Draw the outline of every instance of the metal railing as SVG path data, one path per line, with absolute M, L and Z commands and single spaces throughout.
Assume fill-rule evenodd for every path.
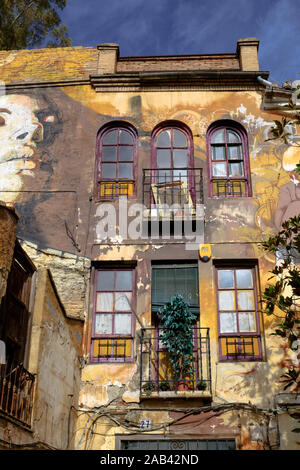
M 161 339 L 164 331 L 162 328 L 146 328 L 141 330 L 140 343 L 140 362 L 141 366 L 140 371 L 140 391 L 142 395 L 151 395 L 152 392 L 157 392 L 170 391 L 177 392 L 179 383 L 174 377 L 168 353 L 164 347 Z M 211 372 L 210 349 L 209 328 L 198 328 L 194 327 L 193 366 L 193 373 L 184 379 L 186 388 L 190 391 L 205 391 L 211 393 Z
M 19 421 L 28 427 L 31 427 L 31 419 L 33 404 L 33 396 L 35 379 L 34 375 L 30 374 L 23 366 L 22 364 L 15 364 L 8 361 L 4 364 L 0 364 L 0 411 L 9 416 Z
M 93 337 L 91 343 L 91 351 L 90 360 L 97 363 L 102 362 L 131 362 L 133 357 L 133 337 L 125 336 L 116 336 L 106 337 Z
M 262 351 L 261 336 L 256 334 L 247 335 L 235 334 L 230 335 L 219 335 L 220 353 L 220 358 L 228 360 L 262 360 Z
M 202 169 L 186 168 L 159 168 L 154 169 L 143 169 L 143 205 L 149 209 L 154 207 L 166 205 L 168 206 L 177 205 L 181 207 L 194 206 L 197 204 L 203 204 L 203 182 Z

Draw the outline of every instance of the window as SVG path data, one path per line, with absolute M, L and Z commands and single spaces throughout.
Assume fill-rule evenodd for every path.
M 225 197 L 250 196 L 251 189 L 250 184 L 250 177 L 248 153 L 247 135 L 244 129 L 237 123 L 230 121 L 220 121 L 211 126 L 208 132 L 209 177 L 210 177 L 210 196 Z
M 195 198 L 196 185 L 194 176 L 192 138 L 190 131 L 177 123 L 170 123 L 170 125 L 158 128 L 153 132 L 152 141 L 152 158 L 151 183 L 152 195 L 154 204 L 166 204 L 170 206 L 174 204 L 185 205 L 192 205 Z M 199 184 L 198 193 L 200 189 L 200 177 L 197 185 Z
M 141 394 L 147 394 L 147 390 L 152 387 L 157 392 L 169 391 L 173 392 L 177 390 L 177 384 L 174 376 L 174 372 L 171 365 L 169 355 L 161 339 L 166 330 L 160 322 L 160 318 L 157 314 L 160 308 L 176 294 L 182 295 L 185 300 L 189 305 L 190 310 L 198 316 L 199 312 L 198 285 L 198 267 L 196 263 L 182 263 L 178 262 L 175 264 L 168 263 L 160 264 L 156 264 L 152 266 L 152 309 L 155 327 L 146 329 L 145 333 L 141 339 Z M 199 328 L 195 322 L 193 337 L 193 347 L 194 371 L 186 380 L 190 391 L 195 391 L 204 390 L 206 394 L 211 392 L 210 356 L 209 343 L 209 328 Z
M 131 361 L 133 356 L 133 332 L 134 326 L 132 309 L 132 305 L 134 301 L 134 269 L 101 269 L 96 271 L 95 282 L 95 290 L 93 324 L 92 333 L 91 362 L 102 362 L 109 361 L 122 362 Z
M 126 440 L 122 438 L 119 438 L 118 447 L 124 450 L 167 450 L 174 451 L 219 450 L 235 450 L 236 448 L 235 438 L 221 439 L 192 439 L 194 440 L 186 439 L 177 439 L 159 438 L 155 439 L 148 436 L 144 436 L 136 439 L 132 438 Z
M 188 303 L 192 312 L 199 313 L 198 286 L 198 268 L 197 264 L 164 264 L 152 265 L 152 311 L 155 313 L 176 294 L 182 295 L 187 303 Z
M 97 145 L 97 185 L 98 197 L 103 198 L 113 198 L 119 196 L 134 196 L 135 171 L 135 167 L 137 148 L 137 136 L 133 128 L 121 123 L 117 125 L 107 127 L 99 133 Z
M 220 358 L 230 360 L 257 360 L 262 358 L 259 320 L 257 302 L 257 296 L 255 267 L 243 265 L 235 267 L 229 266 L 217 267 L 216 272 L 217 296 L 219 335 Z

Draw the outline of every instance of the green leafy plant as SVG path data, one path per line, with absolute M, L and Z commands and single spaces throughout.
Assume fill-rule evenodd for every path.
M 263 249 L 268 252 L 280 255 L 280 259 L 271 272 L 272 276 L 268 279 L 273 282 L 267 286 L 262 294 L 263 312 L 268 315 L 272 315 L 280 320 L 271 334 L 280 337 L 286 341 L 286 347 L 295 352 L 298 348 L 300 333 L 300 317 L 299 313 L 300 297 L 300 273 L 296 262 L 300 256 L 300 215 L 289 219 L 282 224 L 282 230 L 262 244 Z M 300 356 L 296 360 L 298 361 L 287 359 L 282 363 L 284 370 L 280 381 L 283 385 L 285 390 L 290 389 L 291 392 L 300 392 Z
M 155 391 L 155 383 L 152 381 L 148 381 L 150 382 L 145 383 L 142 388 L 143 388 L 143 390 L 146 394 L 147 396 L 151 395 L 152 392 Z
M 167 381 L 161 381 L 159 384 L 159 389 L 162 391 L 169 391 L 171 387 L 170 386 L 169 382 Z
M 198 381 L 196 386 L 199 391 L 202 391 L 206 390 L 207 386 L 207 383 L 205 381 L 201 380 L 199 381 Z
M 168 353 L 172 371 L 173 380 L 178 383 L 180 380 L 184 380 L 194 375 L 193 352 L 193 327 L 196 321 L 197 317 L 195 314 L 191 313 L 188 304 L 186 303 L 181 295 L 177 294 L 160 309 L 159 313 L 161 317 L 162 327 L 162 331 L 160 338 Z

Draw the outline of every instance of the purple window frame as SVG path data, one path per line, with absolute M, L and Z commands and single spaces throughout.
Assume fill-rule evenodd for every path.
M 152 168 L 159 169 L 157 162 L 157 149 L 171 149 L 171 164 L 170 169 L 180 169 L 180 167 L 174 167 L 174 160 L 173 151 L 177 149 L 187 149 L 188 157 L 188 167 L 186 168 L 194 169 L 194 152 L 192 132 L 182 123 L 175 121 L 166 121 L 155 128 L 152 133 L 151 142 L 151 158 Z M 156 140 L 161 132 L 165 131 L 168 130 L 178 130 L 182 132 L 185 136 L 187 140 L 187 147 L 180 147 L 172 145 L 173 141 L 173 133 L 172 131 L 171 146 L 169 147 L 160 147 L 156 146 Z M 188 173 L 188 182 L 189 188 L 193 202 L 195 202 L 195 197 L 193 181 L 194 175 L 194 171 Z M 155 181 L 155 171 L 152 175 L 153 181 Z
M 95 184 L 96 190 L 96 199 L 107 199 L 100 195 L 100 184 L 103 182 L 127 182 L 125 181 L 132 182 L 133 186 L 133 194 L 127 197 L 136 197 L 136 184 L 137 168 L 136 170 L 137 162 L 137 148 L 138 138 L 136 129 L 128 123 L 116 121 L 107 125 L 100 130 L 97 137 L 96 152 L 96 180 Z M 133 137 L 133 144 L 119 144 L 119 133 L 118 131 L 117 144 L 115 145 L 117 148 L 117 157 L 116 161 L 107 161 L 103 162 L 102 159 L 103 139 L 108 133 L 115 130 L 119 131 L 121 130 L 126 131 Z M 132 161 L 121 161 L 121 163 L 128 163 L 132 164 L 132 178 L 118 178 L 119 148 L 124 146 L 125 147 L 133 146 L 133 157 Z M 116 177 L 108 178 L 102 178 L 102 165 L 103 163 L 107 164 L 108 163 L 116 164 Z M 108 199 L 114 199 L 120 196 L 116 194 L 112 196 Z M 114 146 L 113 144 L 103 146 Z
M 116 285 L 116 274 L 114 274 L 114 285 L 112 290 L 97 290 L 98 272 L 115 272 L 124 271 L 131 272 L 132 278 L 132 287 L 131 291 L 132 295 L 131 301 L 134 306 L 135 304 L 135 269 L 128 267 L 120 268 L 122 267 L 108 267 L 106 268 L 100 268 L 95 270 L 94 281 L 94 295 L 93 306 L 92 329 L 91 340 L 90 363 L 108 363 L 106 362 L 116 363 L 133 362 L 134 346 L 134 333 L 135 329 L 134 314 L 132 310 L 124 311 L 115 311 L 115 310 L 107 312 L 103 311 L 98 311 L 96 307 L 97 297 L 98 292 L 112 293 L 119 292 L 128 292 L 128 290 L 121 291 L 115 289 Z M 127 339 L 131 340 L 131 356 L 125 357 L 123 359 L 111 357 L 107 357 L 100 358 L 93 356 L 93 346 L 94 340 L 100 339 L 104 339 L 107 338 L 112 338 Z M 116 313 L 125 314 L 131 313 L 131 330 L 130 334 L 102 333 L 104 334 L 95 333 L 96 319 L 96 315 L 99 313 L 104 313 L 112 314 L 112 332 L 114 329 L 114 317 Z
M 224 198 L 241 197 L 250 197 L 252 196 L 250 167 L 248 145 L 248 139 L 246 130 L 238 123 L 234 121 L 220 121 L 210 126 L 207 132 L 207 139 L 206 137 L 207 144 L 208 164 L 209 186 L 209 196 L 215 198 L 220 197 Z M 229 176 L 229 172 L 228 167 L 229 163 L 228 152 L 227 150 L 228 146 L 226 130 L 231 130 L 237 133 L 241 139 L 242 155 L 242 160 L 233 159 L 232 162 L 242 161 L 244 166 L 244 177 Z M 231 194 L 217 195 L 213 194 L 213 182 L 218 180 L 222 181 L 225 180 L 229 185 L 231 180 L 245 182 L 245 194 Z M 223 129 L 226 137 L 225 148 L 226 156 L 226 160 L 212 160 L 212 137 L 215 132 L 222 129 Z M 212 162 L 219 162 L 226 162 L 227 176 L 212 176 Z
M 236 265 L 232 264 L 220 265 L 215 266 L 215 279 L 216 291 L 217 313 L 217 317 L 219 341 L 219 357 L 221 361 L 261 361 L 263 357 L 259 315 L 257 285 L 257 266 L 245 263 L 246 264 Z M 230 291 L 230 290 L 235 292 L 235 300 L 238 331 L 230 333 L 229 332 L 221 333 L 220 322 L 219 295 L 217 294 L 221 291 Z M 256 324 L 256 330 L 253 332 L 240 332 L 238 320 L 239 312 L 248 312 L 252 310 L 244 310 L 238 309 L 237 294 L 237 290 L 253 290 L 254 296 L 254 316 Z M 249 356 L 242 354 L 235 357 L 231 355 L 227 356 L 222 354 L 222 349 L 221 338 L 235 338 L 237 337 L 244 338 L 257 338 L 259 353 L 256 355 L 249 355 Z M 243 289 L 237 287 L 236 280 L 236 270 L 241 270 L 244 269 L 251 270 L 252 274 L 253 289 L 247 288 Z M 234 271 L 234 288 L 219 288 L 218 279 L 218 270 L 230 270 Z

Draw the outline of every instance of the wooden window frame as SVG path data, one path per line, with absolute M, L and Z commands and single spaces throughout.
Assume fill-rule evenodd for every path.
M 251 180 L 248 144 L 248 139 L 246 130 L 236 121 L 224 120 L 215 122 L 209 127 L 206 140 L 207 140 L 208 169 L 209 181 L 209 196 L 215 198 L 225 198 L 248 197 L 252 197 Z M 212 144 L 212 138 L 215 132 L 220 131 L 219 130 L 224 129 L 225 139 L 224 145 L 225 149 L 225 160 L 212 160 L 212 146 L 223 145 L 221 144 Z M 228 147 L 236 145 L 236 144 L 227 142 L 227 130 L 230 130 L 238 134 L 241 140 L 242 157 L 240 160 L 236 159 L 229 160 Z M 244 177 L 229 176 L 229 162 L 236 163 L 242 162 L 244 169 Z M 214 162 L 226 163 L 226 176 L 213 176 L 212 171 L 212 163 Z M 240 182 L 245 184 L 245 194 L 231 192 L 232 187 L 231 184 Z M 225 183 L 225 189 L 224 194 L 214 194 L 214 183 L 218 181 Z
M 193 190 L 194 184 L 193 185 L 194 171 L 194 150 L 192 133 L 188 127 L 179 121 L 170 120 L 159 124 L 152 132 L 151 141 L 151 158 L 152 168 L 156 170 L 160 169 L 157 164 L 157 151 L 160 149 L 170 149 L 171 155 L 171 163 L 170 168 L 164 168 L 167 169 L 174 170 L 187 169 L 188 188 L 187 188 L 193 203 L 195 200 L 195 195 Z M 187 167 L 174 167 L 174 150 L 182 150 L 187 149 Z M 156 141 L 158 138 L 159 134 L 167 130 L 171 130 L 171 139 L 170 146 L 160 146 L 156 145 Z M 174 130 L 177 130 L 183 133 L 186 137 L 187 145 L 184 147 L 174 145 Z M 153 181 L 155 181 L 156 175 L 154 170 L 152 177 Z M 154 207 L 157 202 L 153 199 Z M 171 186 L 172 182 L 168 185 Z
M 136 181 L 137 171 L 136 167 L 137 163 L 137 146 L 138 138 L 136 129 L 131 125 L 127 123 L 119 121 L 116 121 L 103 127 L 99 132 L 97 137 L 96 154 L 96 170 L 95 193 L 96 200 L 112 200 L 116 199 L 120 196 L 126 196 L 130 198 L 136 197 Z M 107 161 L 103 162 L 102 155 L 103 146 L 109 146 L 104 144 L 103 142 L 104 137 L 110 132 L 115 130 L 118 131 L 117 138 L 117 143 L 109 145 L 116 147 L 116 161 Z M 111 163 L 116 165 L 116 178 L 102 178 L 102 167 L 103 163 L 107 164 Z M 132 178 L 118 178 L 119 163 L 132 164 Z M 133 157 L 132 161 L 123 160 L 119 161 L 119 157 L 120 147 L 132 147 L 133 151 Z M 119 144 L 119 131 L 125 131 L 129 133 L 133 139 L 132 144 Z M 101 188 L 105 183 L 111 187 L 111 193 L 108 192 L 107 196 L 101 194 Z M 127 193 L 122 191 L 122 182 L 124 187 L 127 184 L 132 186 L 127 186 Z M 113 190 L 113 186 L 114 184 L 114 192 Z
M 246 361 L 263 361 L 262 337 L 259 312 L 258 303 L 258 287 L 257 264 L 252 262 L 232 263 L 225 262 L 224 264 L 220 263 L 215 263 L 215 277 L 216 293 L 217 313 L 217 317 L 219 340 L 219 357 L 220 361 L 231 361 L 235 362 Z M 239 331 L 238 314 L 244 310 L 238 309 L 237 294 L 237 290 L 252 290 L 254 295 L 254 316 L 256 324 L 256 330 L 252 332 L 243 332 Z M 219 291 L 234 291 L 235 298 L 237 325 L 237 332 L 231 332 L 221 333 L 220 322 Z M 222 354 L 222 339 L 229 338 L 229 341 L 235 341 L 238 336 L 238 342 L 236 343 L 239 351 L 243 346 L 245 349 L 245 342 L 252 340 L 252 348 L 254 346 L 255 337 L 257 340 L 258 354 L 246 354 L 245 352 L 237 355 L 231 354 Z M 236 276 L 235 271 L 245 269 L 251 270 L 252 276 L 253 288 L 238 288 L 236 284 Z M 230 270 L 234 271 L 234 284 L 233 288 L 219 288 L 218 279 L 218 271 L 222 270 Z M 246 313 L 251 310 L 245 310 Z
M 130 292 L 132 293 L 131 300 L 131 305 L 135 305 L 135 295 L 136 297 L 135 284 L 136 280 L 135 275 L 135 268 L 131 266 L 126 266 L 122 267 L 118 266 L 113 266 L 109 267 L 108 266 L 101 268 L 96 268 L 94 272 L 94 295 L 93 304 L 92 327 L 91 338 L 90 361 L 92 363 L 120 363 L 133 362 L 134 354 L 134 343 L 135 321 L 134 313 L 132 309 L 128 309 L 128 311 L 120 311 L 113 310 L 108 312 L 102 311 L 98 311 L 96 303 L 97 301 L 97 293 L 102 292 L 109 293 L 124 292 L 128 292 L 128 290 L 116 290 L 116 273 L 122 271 L 131 272 L 132 282 L 132 288 Z M 121 357 L 110 355 L 103 357 L 98 357 L 93 354 L 94 342 L 100 339 L 105 340 L 105 339 L 110 340 L 118 339 L 130 342 L 131 354 L 126 356 L 126 345 L 124 351 L 124 355 Z M 114 326 L 115 314 L 131 314 L 131 330 L 129 334 L 115 333 L 114 330 Z M 112 333 L 95 333 L 96 321 L 96 315 L 103 313 L 112 314 Z M 109 272 L 114 272 L 114 285 L 112 289 L 108 290 L 97 290 L 97 281 L 99 272 Z M 113 351 L 114 346 L 112 346 Z

